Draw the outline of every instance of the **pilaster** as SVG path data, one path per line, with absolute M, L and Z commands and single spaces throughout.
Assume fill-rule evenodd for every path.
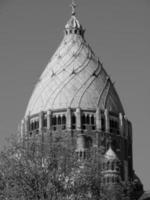
M 102 126 L 101 128 L 102 125 L 101 124 L 101 112 L 100 108 L 97 108 L 96 113 L 96 129 L 99 131 L 101 131 Z
M 107 133 L 111 132 L 110 131 L 110 124 L 109 117 L 109 113 L 108 109 L 105 109 L 104 113 L 105 117 L 105 128 Z
M 78 131 L 82 130 L 81 129 L 81 110 L 82 109 L 78 108 L 76 110 L 76 126 Z
M 40 112 L 39 115 L 39 132 L 41 133 L 43 129 L 43 117 L 44 113 L 42 112 Z
M 28 115 L 25 119 L 25 134 L 29 134 L 28 133 L 30 130 L 30 117 Z
M 124 118 L 122 113 L 119 113 L 119 129 L 121 136 L 124 136 Z
M 71 130 L 72 125 L 71 114 L 71 108 L 67 108 L 66 119 L 66 124 L 67 130 Z
M 25 124 L 25 120 L 23 120 L 25 119 L 21 120 L 21 131 L 20 129 L 21 133 L 21 138 L 23 138 L 24 134 L 24 130 L 25 126 L 24 128 Z
M 48 110 L 47 113 L 47 129 L 50 130 L 51 128 L 51 123 L 52 119 L 51 121 L 52 114 L 51 110 Z

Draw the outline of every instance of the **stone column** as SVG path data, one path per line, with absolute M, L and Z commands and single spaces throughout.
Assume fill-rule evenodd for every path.
M 102 129 L 101 124 L 101 112 L 100 108 L 97 108 L 96 115 L 96 129 L 99 131 L 101 131 L 101 127 Z
M 20 129 L 21 133 L 21 138 L 23 138 L 24 134 L 24 128 L 25 122 L 24 118 L 21 122 L 21 131 Z
M 39 131 L 41 134 L 43 127 L 43 114 L 45 113 L 41 112 L 39 114 Z
M 47 129 L 50 130 L 51 128 L 51 120 L 52 114 L 51 110 L 48 110 L 47 113 Z
M 122 114 L 123 113 L 119 113 L 119 127 L 120 135 L 123 136 L 124 136 L 124 118 Z
M 22 145 L 25 145 L 25 149 L 26 147 L 28 151 L 29 149 L 29 145 L 30 137 L 29 139 L 30 135 L 29 137 L 30 125 L 30 116 L 27 116 L 24 120 L 24 128 L 25 136 L 25 140 L 22 140 L 26 142 Z
M 78 108 L 76 110 L 76 127 L 79 132 L 81 129 L 81 110 L 82 109 Z
M 67 109 L 66 118 L 66 126 L 67 130 L 71 130 L 72 126 L 71 113 L 71 108 L 69 108 Z
M 125 181 L 128 181 L 128 161 L 125 160 L 124 163 L 124 177 Z
M 128 137 L 131 141 L 131 143 L 133 139 L 132 136 L 132 125 L 130 121 L 127 121 L 128 125 Z
M 124 125 L 125 133 L 125 137 L 128 138 L 128 120 L 126 116 L 125 115 Z
M 29 131 L 30 127 L 29 129 L 30 125 L 30 117 L 28 115 L 25 119 L 25 134 L 29 134 L 28 133 L 30 130 Z
M 105 109 L 104 113 L 105 117 L 105 130 L 108 134 L 110 131 L 110 126 L 109 117 L 109 113 L 108 109 Z

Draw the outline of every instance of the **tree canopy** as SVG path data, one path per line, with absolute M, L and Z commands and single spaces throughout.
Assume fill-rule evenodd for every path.
M 83 161 L 79 160 L 76 155 L 75 150 L 68 140 L 65 140 L 60 137 L 57 137 L 50 140 L 43 141 L 38 139 L 38 141 L 34 140 L 26 141 L 16 141 L 11 142 L 7 148 L 1 152 L 0 157 L 0 199 L 4 200 L 43 200 L 76 199 L 99 199 L 100 195 L 100 160 L 99 153 L 95 153 L 94 156 L 90 156 L 91 152 L 89 150 L 89 155 L 87 159 Z

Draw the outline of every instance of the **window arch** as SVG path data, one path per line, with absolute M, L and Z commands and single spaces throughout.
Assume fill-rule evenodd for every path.
M 62 123 L 62 130 L 66 129 L 66 116 L 64 114 L 62 117 L 62 121 L 61 119 Z
M 47 127 L 47 116 L 44 116 L 43 121 L 43 127 Z
M 105 118 L 103 116 L 101 119 L 102 131 L 105 131 Z
M 66 123 L 67 119 L 66 121 L 66 115 L 64 114 L 59 114 L 58 116 L 54 115 L 53 117 L 52 115 L 52 129 L 55 130 L 65 130 L 66 128 Z
M 57 122 L 56 116 L 53 116 L 52 119 L 52 129 L 55 130 L 56 130 L 56 126 Z
M 111 118 L 110 121 L 110 132 L 113 133 L 118 134 L 116 135 L 120 134 L 119 129 L 119 123 L 117 119 Z
M 90 120 L 93 131 L 94 130 L 96 129 L 96 124 L 94 115 L 92 115 Z
M 36 129 L 39 129 L 39 121 L 36 121 Z
M 95 123 L 95 119 L 93 114 L 91 117 L 91 124 L 94 125 Z
M 57 124 L 60 125 L 61 125 L 61 118 L 60 114 L 57 118 Z
M 90 122 L 90 118 L 88 114 L 86 117 L 86 124 L 88 124 L 89 126 Z
M 82 128 L 85 129 L 86 129 L 86 119 L 85 114 L 82 114 L 81 120 Z
M 107 170 L 109 170 L 110 162 L 108 160 L 107 165 Z
M 114 172 L 115 167 L 115 163 L 113 162 L 112 161 L 111 170 L 113 170 Z
M 96 127 L 94 114 L 82 113 L 81 120 L 82 128 L 83 130 L 87 129 L 91 128 L 89 129 L 95 130 Z
M 31 130 L 34 130 L 34 124 L 35 123 L 31 122 Z
M 66 124 L 66 116 L 64 114 L 62 117 L 62 124 Z
M 76 117 L 74 113 L 73 113 L 71 117 L 72 125 L 72 126 L 73 131 L 76 127 Z

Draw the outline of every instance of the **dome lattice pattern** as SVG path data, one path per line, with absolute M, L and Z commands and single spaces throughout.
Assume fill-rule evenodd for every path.
M 59 47 L 51 59 L 48 65 L 41 76 L 37 84 L 29 102 L 26 113 L 26 116 L 35 114 L 41 111 L 45 111 L 49 109 L 55 110 L 56 109 L 72 108 L 76 108 L 80 107 L 84 109 L 96 109 L 98 106 L 102 109 L 108 108 L 111 111 L 124 113 L 122 105 L 111 81 L 104 69 L 101 63 L 95 55 L 90 47 L 85 40 L 83 34 L 83 29 L 76 17 L 73 15 L 66 25 L 66 33 Z M 69 32 L 67 32 L 69 28 Z

